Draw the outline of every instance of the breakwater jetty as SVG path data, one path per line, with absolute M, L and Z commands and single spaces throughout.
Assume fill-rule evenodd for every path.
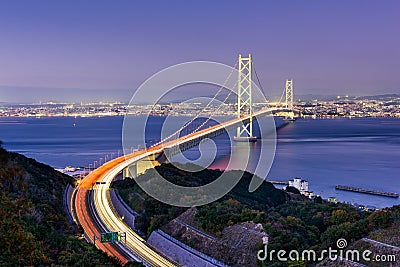
M 269 182 L 273 184 L 286 185 L 287 185 L 290 183 L 287 181 L 271 180 L 267 180 L 265 181 Z
M 346 186 L 340 185 L 338 185 L 334 188 L 337 190 L 341 190 L 355 192 L 367 194 L 382 196 L 394 198 L 398 198 L 399 196 L 399 194 L 398 193 L 390 192 L 385 192 L 372 190 L 360 188 Z

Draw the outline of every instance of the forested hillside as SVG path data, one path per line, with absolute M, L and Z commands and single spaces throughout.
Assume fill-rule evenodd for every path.
M 336 241 L 340 238 L 345 238 L 349 243 L 354 242 L 379 229 L 385 229 L 400 221 L 400 206 L 375 212 L 365 212 L 345 203 L 330 203 L 318 197 L 312 200 L 298 194 L 298 190 L 287 192 L 275 188 L 272 184 L 265 182 L 253 193 L 248 192 L 248 186 L 252 175 L 246 172 L 241 180 L 227 195 L 212 203 L 197 208 L 196 216 L 186 222 L 200 230 L 218 238 L 224 239 L 223 232 L 229 227 L 247 222 L 261 223 L 264 230 L 269 236 L 269 249 L 277 251 L 282 249 L 288 252 L 295 249 L 300 251 L 309 249 L 313 249 L 318 252 L 329 247 L 336 247 Z M 123 181 L 116 181 L 113 185 L 119 192 L 128 205 L 141 214 L 137 219 L 137 227 L 148 235 L 154 230 L 163 227 L 188 209 L 166 205 L 150 197 L 131 178 Z M 217 170 L 205 170 L 198 172 L 187 172 L 179 169 L 170 164 L 165 164 L 148 171 L 137 179 L 150 177 L 157 171 L 173 183 L 188 186 L 195 186 L 209 183 L 222 173 Z M 183 235 L 178 233 L 175 238 L 207 254 L 212 254 L 207 247 L 202 246 L 200 242 L 192 242 Z M 234 263 L 240 261 L 241 255 L 231 255 L 219 254 L 214 256 L 219 260 L 230 263 L 234 266 L 242 266 Z M 280 262 L 275 259 L 267 264 L 259 262 L 255 265 L 272 266 L 288 266 L 288 262 Z M 290 266 L 312 266 L 316 263 L 292 262 Z M 234 244 L 227 243 L 226 246 L 234 248 Z M 250 255 L 256 255 L 257 251 L 252 251 Z
M 71 178 L 56 171 L 52 168 L 16 153 L 8 152 L 2 148 L 0 143 L 0 266 L 7 266 L 112 266 L 118 264 L 85 241 L 77 238 L 78 234 L 67 219 L 67 215 L 62 204 L 62 196 L 65 186 L 72 182 Z

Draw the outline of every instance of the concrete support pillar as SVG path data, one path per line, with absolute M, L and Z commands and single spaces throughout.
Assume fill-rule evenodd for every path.
M 137 172 L 137 164 L 132 164 L 130 165 L 126 168 L 123 170 L 123 179 L 127 178 L 131 178 L 132 179 L 136 178 L 138 173 Z

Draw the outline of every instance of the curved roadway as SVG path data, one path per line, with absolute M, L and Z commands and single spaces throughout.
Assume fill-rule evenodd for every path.
M 178 265 L 165 257 L 148 245 L 140 236 L 127 226 L 115 212 L 108 196 L 108 192 L 109 186 L 113 179 L 124 169 L 130 165 L 151 155 L 162 153 L 165 148 L 169 148 L 209 134 L 220 129 L 234 126 L 249 118 L 248 115 L 243 117 L 234 119 L 176 139 L 157 146 L 135 152 L 131 154 L 114 159 L 104 164 L 90 173 L 81 181 L 76 190 L 75 205 L 75 210 L 77 219 L 84 230 L 87 237 L 93 242 L 95 236 L 100 237 L 100 232 L 126 232 L 126 247 L 119 243 L 106 243 L 96 242 L 98 248 L 104 251 L 111 256 L 119 259 L 123 264 L 132 259 L 136 259 L 142 261 L 150 266 L 176 266 Z M 275 109 L 266 109 L 253 114 L 253 117 L 274 111 Z M 89 210 L 92 204 L 94 205 L 93 215 Z M 88 192 L 93 192 L 92 197 L 93 201 L 91 204 L 90 193 Z M 103 184 L 96 184 L 96 182 L 103 182 Z

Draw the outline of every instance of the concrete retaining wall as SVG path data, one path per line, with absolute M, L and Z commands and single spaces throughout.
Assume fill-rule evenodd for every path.
M 112 204 L 114 207 L 119 216 L 124 217 L 124 221 L 130 228 L 135 229 L 135 217 L 140 215 L 139 214 L 132 210 L 122 199 L 116 190 L 112 189 L 110 189 L 110 197 Z
M 226 267 L 228 266 L 188 246 L 177 240 L 160 230 L 157 230 L 152 232 L 147 242 L 164 254 L 168 257 L 175 261 L 179 264 L 186 267 L 213 267 L 217 266 L 222 267 Z
M 69 183 L 64 189 L 63 194 L 63 206 L 68 216 L 69 221 L 71 222 L 75 221 L 73 220 L 71 203 L 72 196 L 74 189 Z

